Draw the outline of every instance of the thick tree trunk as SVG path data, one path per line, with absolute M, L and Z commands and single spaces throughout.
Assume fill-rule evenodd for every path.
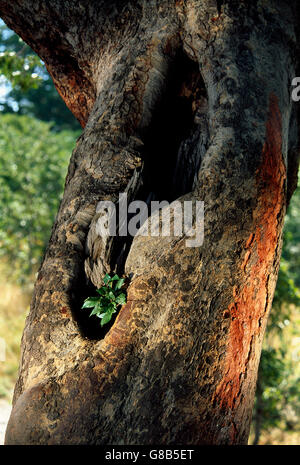
M 61 95 L 85 128 L 72 155 L 63 198 L 36 284 L 32 305 L 23 336 L 21 366 L 6 438 L 6 444 L 247 444 L 262 340 L 277 278 L 281 246 L 281 235 L 288 191 L 293 188 L 297 147 L 296 118 L 290 96 L 290 84 L 295 74 L 296 26 L 292 2 L 188 0 L 184 1 L 97 1 L 69 3 L 64 1 L 0 0 L 0 14 L 43 58 Z M 111 239 L 106 241 L 96 236 L 97 204 L 101 199 L 117 201 L 119 192 L 127 192 L 130 199 L 203 200 L 205 204 L 205 237 L 203 247 L 186 248 L 186 237 L 135 237 L 131 244 Z M 105 336 L 89 326 L 80 309 L 84 298 L 91 293 L 91 282 L 98 286 L 105 272 L 124 269 L 131 279 L 128 291 L 128 301 Z

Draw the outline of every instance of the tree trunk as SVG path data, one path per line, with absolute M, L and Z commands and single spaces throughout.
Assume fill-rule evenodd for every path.
M 95 1 L 70 3 L 64 1 L 0 0 L 0 15 L 44 60 L 60 94 L 85 128 L 72 155 L 63 198 L 36 284 L 30 313 L 23 333 L 21 366 L 14 397 L 14 406 L 5 437 L 8 444 L 246 444 L 248 437 L 261 345 L 276 283 L 280 256 L 283 219 L 287 202 L 295 184 L 298 139 L 295 109 L 290 97 L 290 84 L 296 73 L 296 15 L 294 3 L 281 0 L 259 1 L 170 0 L 160 1 Z M 135 237 L 131 243 L 123 238 L 104 239 L 96 235 L 97 203 L 101 200 L 118 201 L 119 193 L 127 192 L 129 199 L 200 200 L 205 202 L 205 237 L 202 247 L 186 247 L 186 237 Z M 89 324 L 80 307 L 95 285 L 99 286 L 106 271 L 117 271 L 131 277 L 127 301 L 107 333 Z

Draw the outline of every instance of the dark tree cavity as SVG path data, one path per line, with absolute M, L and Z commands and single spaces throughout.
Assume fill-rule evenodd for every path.
M 275 287 L 280 259 L 283 220 L 287 204 L 296 185 L 299 148 L 297 109 L 290 96 L 290 83 L 299 70 L 297 40 L 299 27 L 297 2 L 280 0 L 235 1 L 195 0 L 130 1 L 0 0 L 0 15 L 43 59 L 59 93 L 84 128 L 71 157 L 64 194 L 44 259 L 38 275 L 31 307 L 23 335 L 21 365 L 14 396 L 14 405 L 6 435 L 6 444 L 247 444 L 262 341 Z M 100 214 L 96 210 L 99 200 L 110 200 L 118 206 L 119 193 L 125 193 L 130 200 L 205 201 L 205 239 L 202 247 L 186 248 L 186 237 L 99 238 L 95 227 Z M 130 279 L 127 303 L 106 331 L 98 331 L 80 309 L 84 298 L 100 285 L 106 272 L 124 272 Z

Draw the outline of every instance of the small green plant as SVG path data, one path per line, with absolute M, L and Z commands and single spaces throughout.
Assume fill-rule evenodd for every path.
M 101 319 L 101 326 L 107 323 L 111 320 L 113 313 L 116 313 L 118 306 L 122 305 L 126 303 L 126 295 L 121 289 L 124 284 L 125 279 L 115 275 L 112 277 L 107 273 L 103 279 L 104 285 L 95 291 L 100 295 L 96 297 L 90 297 L 85 300 L 82 309 L 89 308 L 93 308 L 92 312 L 90 313 L 90 317 L 94 315 Z

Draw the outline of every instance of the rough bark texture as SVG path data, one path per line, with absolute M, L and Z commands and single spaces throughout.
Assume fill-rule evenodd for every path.
M 44 60 L 61 95 L 85 128 L 72 155 L 63 198 L 36 284 L 32 305 L 23 336 L 21 366 L 6 438 L 6 444 L 242 444 L 247 442 L 262 340 L 276 282 L 280 256 L 282 226 L 287 200 L 287 183 L 290 197 L 295 183 L 298 145 L 295 109 L 290 99 L 290 83 L 296 72 L 296 17 L 293 3 L 279 0 L 237 1 L 192 0 L 182 1 L 97 1 L 82 2 L 26 0 L 0 1 L 0 13 L 3 19 L 34 48 Z M 111 239 L 105 242 L 95 234 L 97 201 L 106 199 L 118 202 L 118 193 L 127 191 L 130 199 L 205 200 L 205 239 L 202 247 L 187 248 L 184 237 L 135 237 L 131 244 Z M 91 282 L 98 286 L 105 272 L 124 268 L 131 281 L 128 290 L 128 301 L 105 336 L 89 326 L 80 309 L 84 298 L 91 293 Z

